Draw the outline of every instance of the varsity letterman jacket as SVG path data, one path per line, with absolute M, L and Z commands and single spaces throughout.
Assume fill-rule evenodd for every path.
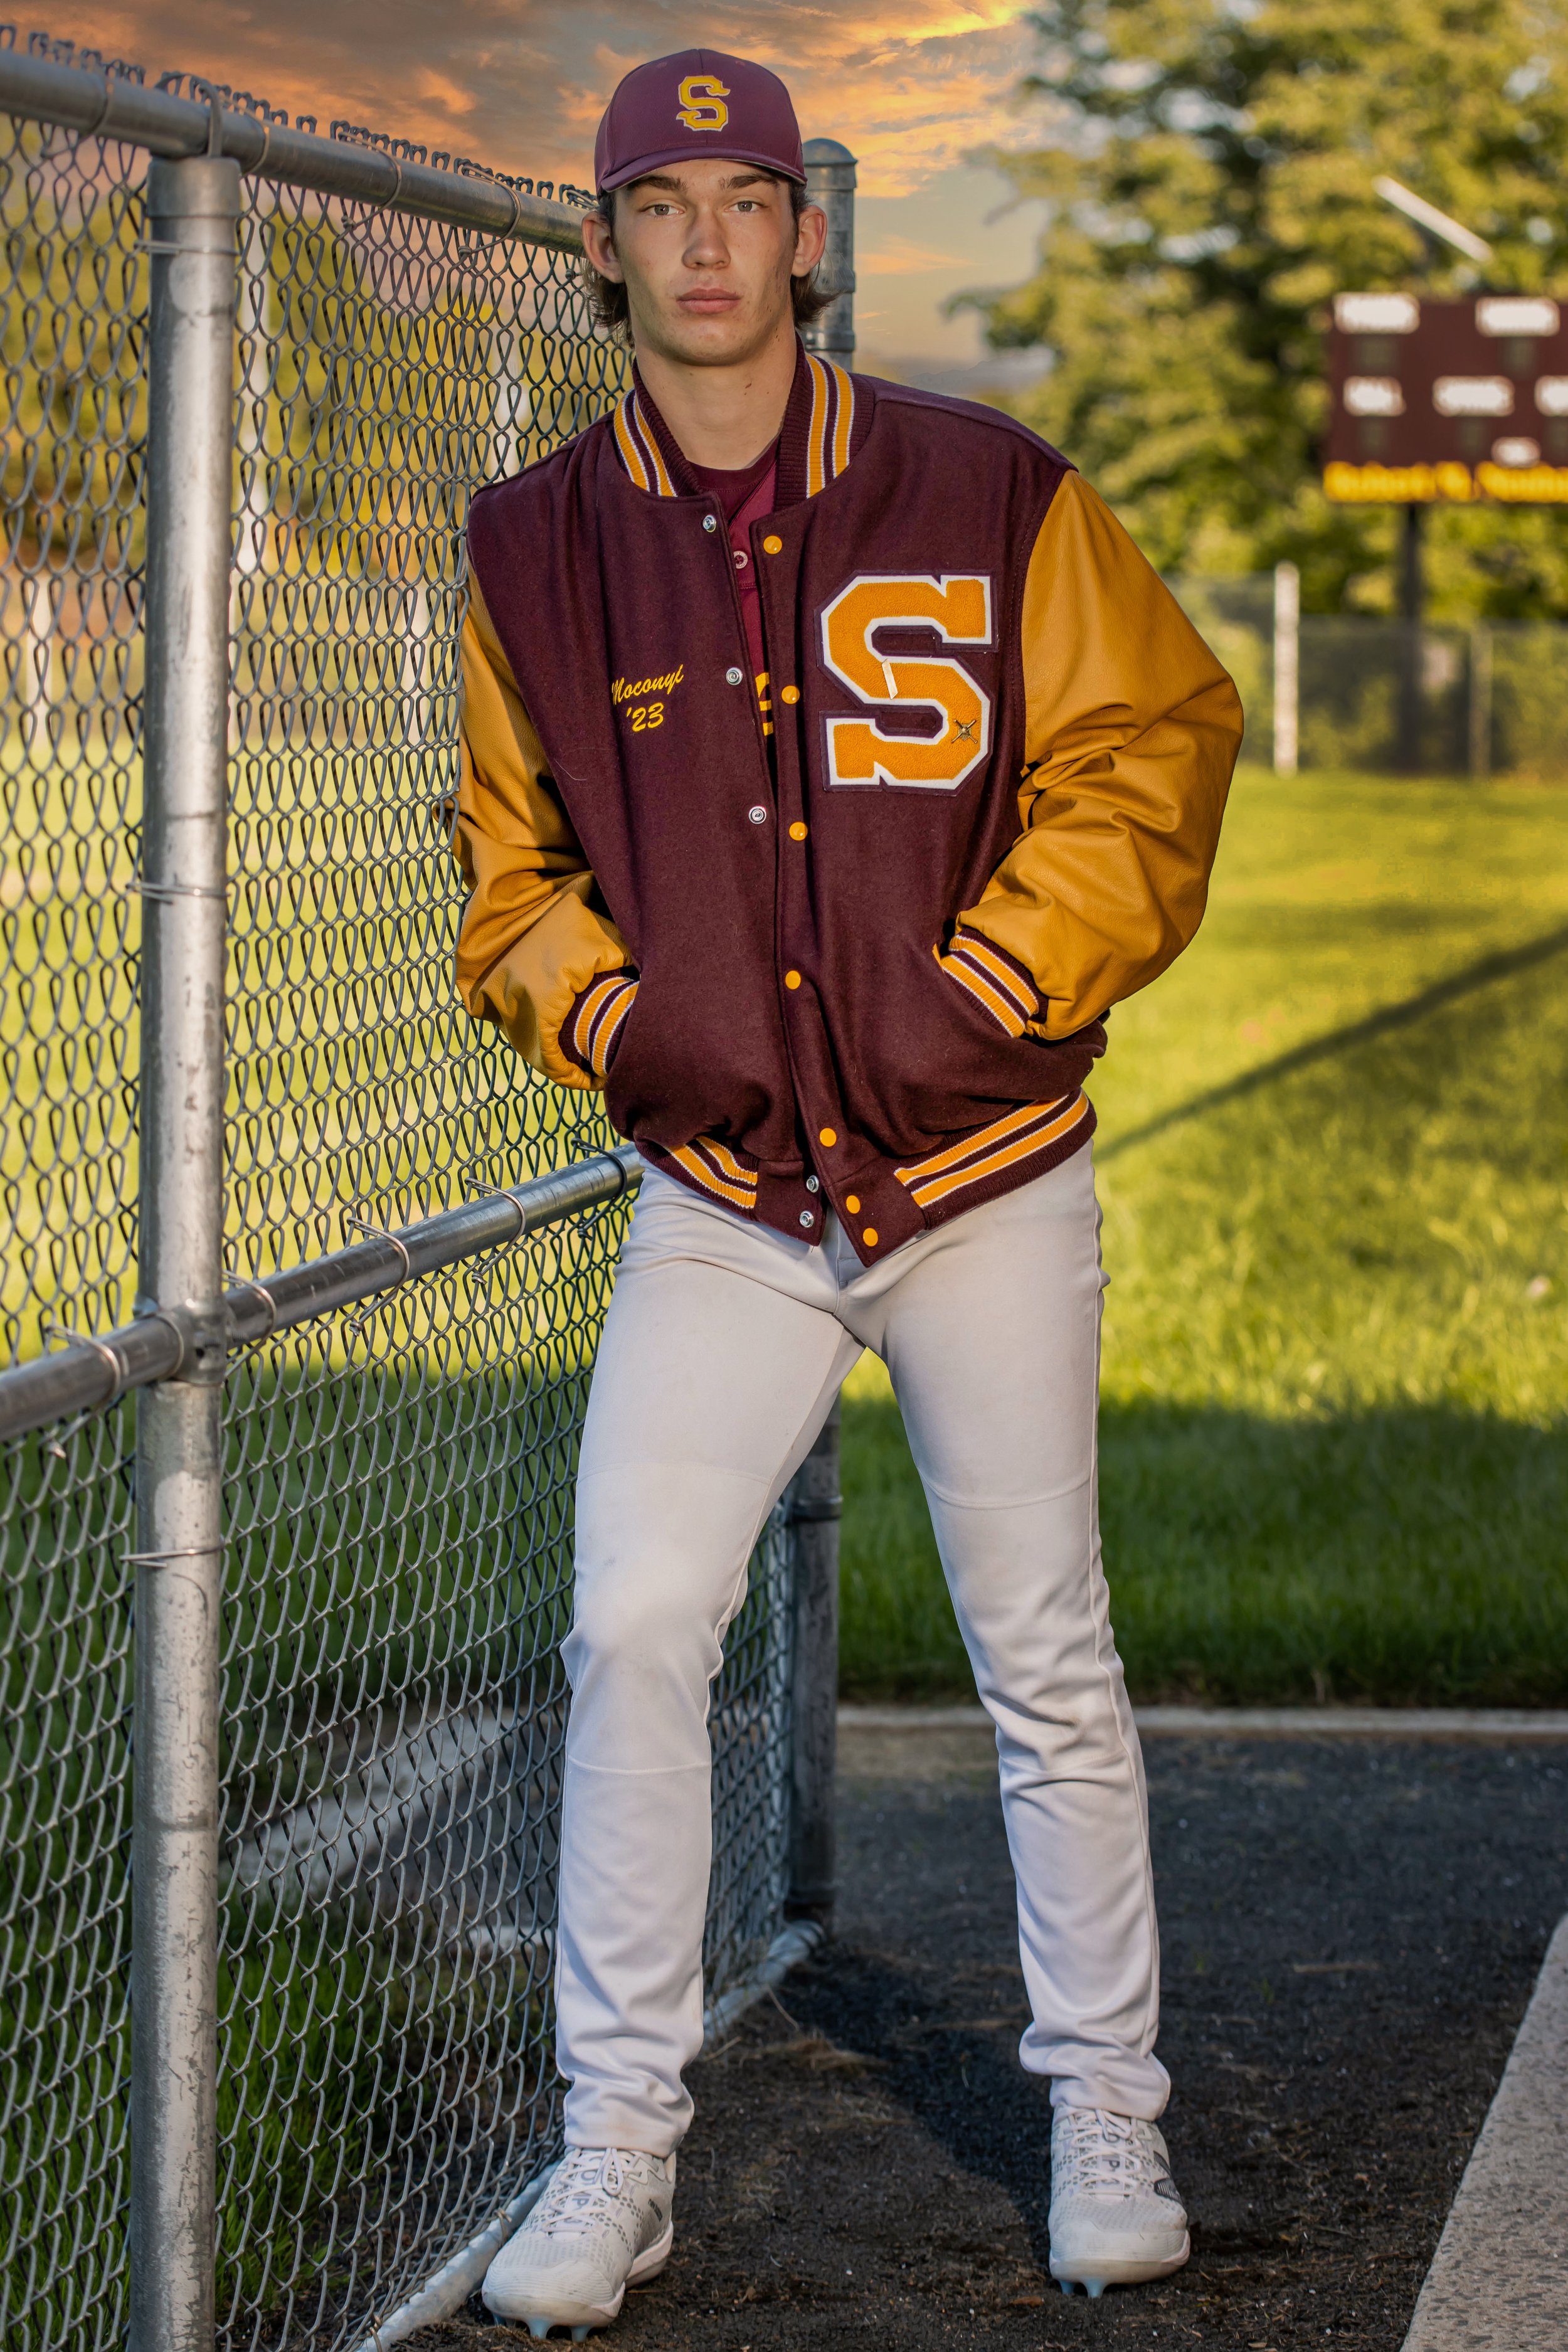
M 1233 685 L 1110 513 L 1059 455 L 1004 414 L 847 373 L 802 351 L 779 444 L 773 505 L 733 550 L 719 500 L 702 493 L 641 383 L 567 446 L 472 502 L 458 849 L 471 890 L 456 960 L 462 1000 L 558 1083 L 605 1088 L 610 1121 L 668 1176 L 743 1217 L 815 1242 L 830 1202 L 864 1262 L 1039 1174 L 1089 1141 L 1094 1119 L 1081 1084 L 1103 1045 L 1106 1010 L 1157 976 L 1196 931 L 1242 722 Z M 766 667 L 753 677 L 736 581 L 748 561 L 760 594 Z

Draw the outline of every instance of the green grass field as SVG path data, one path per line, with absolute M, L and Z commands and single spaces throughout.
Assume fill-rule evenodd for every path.
M 1102 1421 L 1102 1514 L 1115 1626 L 1134 1693 L 1142 1697 L 1538 1705 L 1568 1701 L 1568 792 L 1319 775 L 1287 783 L 1253 770 L 1238 778 L 1204 931 L 1171 973 L 1113 1015 L 1110 1053 L 1092 1083 L 1108 1272 Z M 863 1359 L 846 1395 L 843 1679 L 852 1696 L 962 1694 L 972 1689 L 918 1485 L 881 1364 Z

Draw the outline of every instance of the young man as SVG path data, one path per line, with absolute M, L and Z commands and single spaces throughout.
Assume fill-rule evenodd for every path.
M 618 87 L 597 136 L 599 209 L 584 229 L 605 308 L 629 326 L 636 388 L 570 446 L 473 502 L 459 844 L 472 890 L 458 956 L 462 997 L 553 1081 L 605 1090 L 609 1117 L 647 1168 L 599 1352 L 581 1454 L 556 1981 L 567 2156 L 484 2285 L 497 2315 L 585 2334 L 668 2255 L 677 2151 L 692 2112 L 681 2073 L 701 2044 L 700 1948 L 710 1859 L 709 1695 L 756 1536 L 864 1347 L 889 1365 L 981 1695 L 994 1719 L 1032 2021 L 1021 2058 L 1053 2086 L 1051 2269 L 1067 2288 L 1164 2275 L 1187 2259 L 1186 2221 L 1157 2129 L 1169 2080 L 1155 2056 L 1158 1960 L 1140 1751 L 1110 1631 L 1097 1535 L 1095 1439 L 1100 1272 L 1084 1078 L 1103 1047 L 1105 1011 L 1162 971 L 1196 930 L 1241 724 L 1234 688 L 1121 530 L 1062 457 L 1001 414 L 850 375 L 804 352 L 795 328 L 824 241 L 787 91 L 753 63 L 698 50 L 642 66 Z

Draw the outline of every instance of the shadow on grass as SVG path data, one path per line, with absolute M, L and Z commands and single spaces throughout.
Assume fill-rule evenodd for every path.
M 1100 1165 L 1188 1120 L 1237 1102 L 1280 1080 L 1357 1049 L 1390 1033 L 1423 1020 L 1475 992 L 1568 951 L 1568 926 L 1563 926 L 1513 949 L 1491 952 L 1407 997 L 1379 1008 L 1363 1019 L 1303 1043 L 1221 1085 L 1174 1106 L 1140 1126 L 1097 1144 L 1096 1158 Z
M 1101 1512 L 1114 1628 L 1136 1698 L 1199 1697 L 1220 1703 L 1363 1700 L 1390 1704 L 1559 1705 L 1568 1702 L 1568 1433 L 1442 1407 L 1411 1407 L 1279 1420 L 1216 1407 L 1109 1404 L 1102 1414 Z M 863 1400 L 846 1402 L 842 1674 L 846 1696 L 911 1697 L 973 1691 L 918 1482 L 894 1404 Z

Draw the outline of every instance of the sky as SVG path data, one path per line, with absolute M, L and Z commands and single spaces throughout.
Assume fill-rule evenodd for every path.
M 977 151 L 1037 143 L 1045 121 L 1039 100 L 1018 102 L 1015 91 L 1031 59 L 1033 38 L 1021 0 L 731 0 L 728 5 L 677 5 L 677 0 L 60 0 L 37 15 L 51 34 L 148 67 L 197 72 L 317 119 L 323 134 L 337 117 L 541 178 L 590 184 L 594 131 L 617 79 L 642 59 L 699 44 L 762 59 L 790 84 L 805 136 L 836 136 L 859 157 L 857 310 L 861 364 L 910 360 L 937 373 L 973 365 L 984 349 L 974 315 L 944 316 L 945 299 L 962 290 L 1013 285 L 1030 274 L 1039 218 L 1034 205 L 1013 206 L 1007 182 L 972 158 Z

